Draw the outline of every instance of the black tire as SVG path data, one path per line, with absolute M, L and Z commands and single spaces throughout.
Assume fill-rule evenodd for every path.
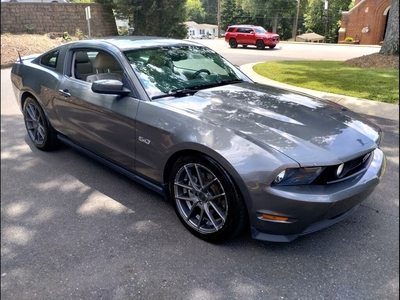
M 242 232 L 247 220 L 247 211 L 243 200 L 235 185 L 226 172 L 220 165 L 209 157 L 201 156 L 188 156 L 179 159 L 175 164 L 172 170 L 169 185 L 170 193 L 177 216 L 187 229 L 196 236 L 206 241 L 216 243 L 232 238 Z
M 257 49 L 259 50 L 263 50 L 265 47 L 265 45 L 263 41 L 261 40 L 257 40 L 256 45 Z
M 238 45 L 236 40 L 232 38 L 229 40 L 229 44 L 231 48 L 237 48 Z
M 276 45 L 272 45 L 274 46 L 269 46 L 270 49 L 274 49 Z
M 25 125 L 30 139 L 37 148 L 45 151 L 54 149 L 56 145 L 56 135 L 54 130 L 51 126 L 46 117 L 42 109 L 36 100 L 29 97 L 24 101 L 23 112 Z

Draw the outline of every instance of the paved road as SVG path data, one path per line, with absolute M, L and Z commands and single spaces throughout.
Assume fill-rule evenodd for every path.
M 266 243 L 252 240 L 248 234 L 222 245 L 212 245 L 195 238 L 179 223 L 170 204 L 152 192 L 66 147 L 51 153 L 41 152 L 34 148 L 28 140 L 23 121 L 12 94 L 8 69 L 2 69 L 1 75 L 1 299 L 243 299 L 399 299 L 399 210 L 398 168 L 399 160 L 399 121 L 367 115 L 387 132 L 382 147 L 388 158 L 388 167 L 383 181 L 372 196 L 348 219 L 328 229 L 306 236 L 287 244 Z M 249 55 L 244 58 L 246 63 L 260 56 L 257 51 L 245 50 Z M 264 52 L 272 58 L 282 56 L 287 46 L 282 50 Z M 235 63 L 241 64 L 242 59 L 233 59 Z M 338 48 L 338 52 L 349 50 Z
M 258 50 L 254 47 L 243 48 L 239 46 L 235 49 L 230 48 L 224 40 L 220 39 L 194 40 L 200 43 L 208 46 L 218 52 L 231 61 L 238 65 L 262 61 L 303 59 L 318 60 L 346 60 L 352 58 L 379 52 L 380 48 L 379 46 L 339 45 L 340 44 L 295 43 L 279 43 L 277 47 L 273 49 L 266 48 L 263 50 Z

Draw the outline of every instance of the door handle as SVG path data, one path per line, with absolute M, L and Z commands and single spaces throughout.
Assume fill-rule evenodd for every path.
M 63 89 L 65 90 L 60 89 L 59 92 L 59 93 L 65 97 L 69 97 L 72 95 L 70 94 L 68 89 Z

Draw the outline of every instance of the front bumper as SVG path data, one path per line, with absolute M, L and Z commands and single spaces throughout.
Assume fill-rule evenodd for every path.
M 275 39 L 275 37 L 273 38 L 264 38 L 263 40 L 265 45 L 269 46 L 273 46 L 277 45 L 280 41 L 280 40 L 277 36 Z
M 292 241 L 301 235 L 317 231 L 332 225 L 344 219 L 356 210 L 360 203 L 370 195 L 380 181 L 385 171 L 386 165 L 386 159 L 383 153 L 379 148 L 374 151 L 374 156 L 367 170 L 357 176 L 345 181 L 325 186 L 304 186 L 264 187 L 264 193 L 253 194 L 253 209 L 250 215 L 251 229 L 252 237 L 259 240 L 278 242 L 287 242 Z M 264 215 L 283 216 L 289 218 L 285 221 L 265 219 Z

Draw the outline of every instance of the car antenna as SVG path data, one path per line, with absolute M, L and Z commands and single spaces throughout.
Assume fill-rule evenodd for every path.
M 23 64 L 23 60 L 22 59 L 19 51 L 17 51 L 18 53 L 20 63 Z

